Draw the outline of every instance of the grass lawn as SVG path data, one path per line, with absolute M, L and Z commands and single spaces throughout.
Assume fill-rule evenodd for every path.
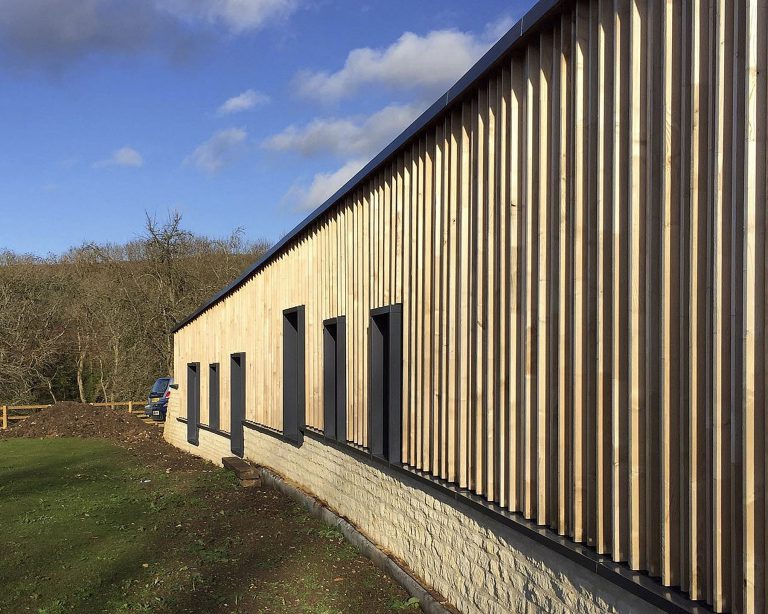
M 23 439 L 0 441 L 0 612 L 35 612 L 39 614 L 70 612 L 259 612 L 332 614 L 366 612 L 416 611 L 419 605 L 409 602 L 407 594 L 341 538 L 341 534 L 307 515 L 304 510 L 275 491 L 239 488 L 230 474 L 211 465 L 205 470 L 168 470 L 164 467 L 140 467 L 128 451 L 101 440 L 60 438 L 39 440 Z

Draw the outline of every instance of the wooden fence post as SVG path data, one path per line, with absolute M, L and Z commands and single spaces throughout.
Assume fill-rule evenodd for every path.
M 43 405 L 26 405 L 10 406 L 6 404 L 0 406 L 0 430 L 8 430 L 9 420 L 22 420 L 30 416 L 29 415 L 10 417 L 10 412 L 14 410 L 33 411 L 39 411 L 51 407 L 51 404 Z M 118 402 L 113 399 L 112 400 L 98 403 L 92 402 L 86 404 L 94 407 L 115 409 L 123 405 L 127 406 L 129 413 L 133 412 L 134 407 L 137 403 L 141 404 L 142 402 L 129 401 L 125 402 Z

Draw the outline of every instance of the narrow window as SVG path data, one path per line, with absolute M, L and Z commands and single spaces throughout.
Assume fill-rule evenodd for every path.
M 304 344 L 304 307 L 300 306 L 283 311 L 283 433 L 288 439 L 297 443 L 301 442 L 301 430 L 304 426 L 305 418 L 305 367 Z
M 199 363 L 189 363 L 187 366 L 187 441 L 192 444 L 199 445 L 199 427 L 200 405 L 200 392 Z
M 402 363 L 402 310 L 400 304 L 371 310 L 370 329 L 370 399 L 369 441 L 372 454 L 394 463 L 401 463 Z
M 345 316 L 324 321 L 323 338 L 324 355 L 323 359 L 324 371 L 324 432 L 327 437 L 335 439 L 341 442 L 346 442 L 346 363 Z
M 244 431 L 243 422 L 245 418 L 245 376 L 246 358 L 245 353 L 236 353 L 231 355 L 230 365 L 231 369 L 230 386 L 230 424 L 231 450 L 233 454 L 242 457 L 244 453 Z
M 208 425 L 215 430 L 220 430 L 220 388 L 219 363 L 213 363 L 209 365 L 209 397 L 208 402 L 209 412 Z

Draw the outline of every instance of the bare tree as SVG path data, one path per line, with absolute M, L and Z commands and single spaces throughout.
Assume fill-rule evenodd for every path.
M 61 289 L 50 274 L 49 265 L 28 259 L 19 259 L 3 265 L 0 276 L 0 393 L 5 400 L 23 400 L 42 387 L 47 391 L 53 401 L 57 400 L 52 386 L 57 373 L 56 367 L 64 350 L 61 343 L 65 333 L 61 307 Z
M 198 236 L 183 228 L 181 215 L 174 211 L 162 222 L 147 214 L 143 234 L 136 240 L 121 245 L 88 243 L 73 249 L 58 257 L 46 259 L 0 251 L 0 401 L 15 402 L 78 398 L 83 402 L 143 396 L 155 377 L 171 373 L 173 358 L 172 329 L 218 289 L 236 277 L 242 269 L 260 257 L 269 246 L 264 242 L 247 243 L 241 228 L 224 238 L 214 239 Z

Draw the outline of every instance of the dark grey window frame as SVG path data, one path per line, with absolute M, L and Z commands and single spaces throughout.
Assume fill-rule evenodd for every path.
M 347 393 L 346 388 L 346 319 L 343 315 L 323 321 L 323 376 L 324 432 L 326 436 L 341 442 L 346 442 L 347 423 L 346 416 Z
M 200 407 L 200 362 L 187 363 L 187 376 L 186 380 L 187 388 L 187 442 L 194 445 L 199 445 L 199 429 Z
M 397 465 L 401 462 L 402 428 L 402 333 L 402 304 L 396 304 L 370 310 L 369 327 L 369 444 L 371 455 Z
M 306 408 L 305 387 L 305 309 L 304 305 L 294 307 L 283 310 L 283 434 L 286 439 L 295 443 L 303 443 L 303 432 L 305 425 Z
M 243 423 L 246 413 L 246 352 L 238 352 L 230 354 L 230 430 L 231 452 L 241 458 L 244 454 L 244 432 Z M 233 368 L 237 362 L 238 368 Z
M 209 380 L 208 395 L 208 427 L 216 431 L 220 429 L 220 363 L 210 363 L 208 371 Z

